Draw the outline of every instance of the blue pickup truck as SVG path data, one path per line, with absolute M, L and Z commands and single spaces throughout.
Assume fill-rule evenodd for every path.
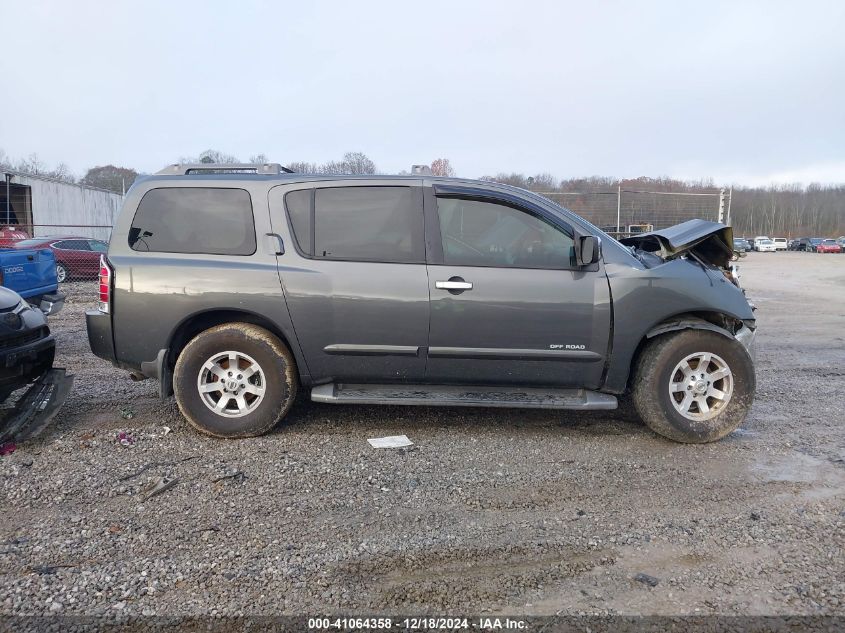
M 33 249 L 19 250 L 5 247 L 0 249 L 0 284 L 16 292 L 30 304 L 39 308 L 46 314 L 55 314 L 63 307 L 64 296 L 58 292 L 55 257 L 50 249 Z

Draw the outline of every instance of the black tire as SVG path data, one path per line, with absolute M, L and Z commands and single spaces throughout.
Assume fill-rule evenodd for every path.
M 173 382 L 176 399 L 181 412 L 191 425 L 205 434 L 223 438 L 238 438 L 259 436 L 271 430 L 287 413 L 294 401 L 298 387 L 298 377 L 294 358 L 284 343 L 266 329 L 248 323 L 227 323 L 204 331 L 191 340 L 180 353 L 175 366 Z M 233 351 L 251 357 L 260 368 L 264 391 L 262 398 L 253 409 L 237 418 L 214 412 L 200 394 L 198 385 L 203 367 L 209 359 L 226 351 Z M 223 381 L 205 374 L 212 382 Z M 239 408 L 237 402 L 232 408 Z
M 731 433 L 743 423 L 751 407 L 756 387 L 756 381 L 753 362 L 746 349 L 737 341 L 712 331 L 691 329 L 661 335 L 649 341 L 643 350 L 633 373 L 632 394 L 635 408 L 646 425 L 656 433 L 673 440 L 685 443 L 703 443 L 715 441 Z M 732 374 L 733 391 L 726 405 L 718 405 L 722 410 L 709 420 L 693 420 L 680 413 L 673 404 L 669 384 L 676 366 L 686 357 L 702 352 L 708 352 L 716 355 L 726 363 Z M 685 397 L 683 392 L 675 395 L 680 401 Z
M 70 281 L 70 273 L 66 266 L 60 263 L 56 263 L 57 283 L 64 283 Z

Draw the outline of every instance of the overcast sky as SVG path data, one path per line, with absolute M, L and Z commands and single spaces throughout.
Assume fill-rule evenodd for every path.
M 337 160 L 346 151 L 363 151 L 387 174 L 447 156 L 461 176 L 473 177 L 505 171 L 549 172 L 559 178 L 585 176 L 714 178 L 718 183 L 845 182 L 845 2 L 531 2 L 524 0 L 474 2 L 161 2 L 0 0 L 3 29 L 0 38 L 0 148 L 15 159 L 35 152 L 48 165 L 64 160 L 78 176 L 91 166 L 111 163 L 149 171 L 211 147 L 243 158 L 262 152 L 275 162 Z

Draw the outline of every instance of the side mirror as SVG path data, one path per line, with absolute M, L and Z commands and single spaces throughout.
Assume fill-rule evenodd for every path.
M 600 242 L 598 238 L 589 234 L 588 236 L 577 236 L 575 249 L 576 253 L 576 261 L 579 266 L 587 266 L 598 262 L 600 255 Z

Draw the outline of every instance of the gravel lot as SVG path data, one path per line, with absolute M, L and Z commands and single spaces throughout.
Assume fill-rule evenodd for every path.
M 715 445 L 691 446 L 668 442 L 647 431 L 630 412 L 585 414 L 541 411 L 338 406 L 299 401 L 284 424 L 265 438 L 227 441 L 200 436 L 183 421 L 174 402 L 159 402 L 153 381 L 137 382 L 89 353 L 82 312 L 94 304 L 94 284 L 75 284 L 64 312 L 51 320 L 61 350 L 57 364 L 77 374 L 73 394 L 51 427 L 0 462 L 0 614 L 245 614 L 370 612 L 552 614 L 845 614 L 845 430 L 841 413 L 845 389 L 845 256 L 794 253 L 752 254 L 741 262 L 743 284 L 758 308 L 758 398 L 745 427 Z M 373 450 L 366 438 L 403 433 L 416 443 L 412 450 Z M 178 478 L 174 487 L 143 502 L 140 489 L 159 475 Z M 640 572 L 660 580 L 654 588 L 632 578 Z M 115 437 L 123 430 L 135 441 L 129 448 Z

